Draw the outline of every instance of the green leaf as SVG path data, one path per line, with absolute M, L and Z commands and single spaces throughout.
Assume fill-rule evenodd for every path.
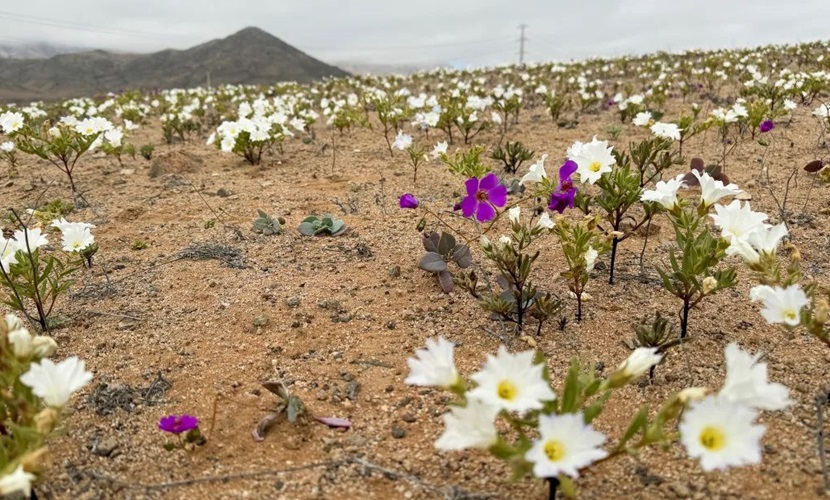
M 289 395 L 288 400 L 288 405 L 286 411 L 287 417 L 290 423 L 296 423 L 298 417 L 304 413 L 304 406 L 300 398 L 294 395 Z
M 448 266 L 440 254 L 432 252 L 427 252 L 421 259 L 418 265 L 418 267 L 426 271 L 436 273 L 448 270 Z
M 312 222 L 306 220 L 301 223 L 298 228 L 299 232 L 304 235 L 308 236 L 312 236 L 316 234 L 317 230 Z
M 628 428 L 622 437 L 617 448 L 621 448 L 642 429 L 644 429 L 648 421 L 648 411 L 647 407 L 641 407 L 634 416 Z
M 572 413 L 576 411 L 576 403 L 580 387 L 579 381 L 580 369 L 580 364 L 578 358 L 573 358 L 566 378 L 560 408 L 560 413 Z

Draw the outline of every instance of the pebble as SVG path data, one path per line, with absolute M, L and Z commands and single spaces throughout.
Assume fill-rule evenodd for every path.
M 267 315 L 261 315 L 254 318 L 253 322 L 253 326 L 258 327 L 264 327 L 268 325 L 270 321 Z
M 401 428 L 400 426 L 394 425 L 392 427 L 392 437 L 396 439 L 401 439 L 405 437 L 406 433 L 405 429 Z
M 106 438 L 95 445 L 93 449 L 93 453 L 99 456 L 104 457 L 108 457 L 113 458 L 118 455 L 116 452 L 119 446 L 118 442 L 114 438 L 110 437 L 111 438 Z
M 288 307 L 296 307 L 300 305 L 301 301 L 300 297 L 296 296 L 292 296 L 292 297 L 287 298 L 285 302 Z

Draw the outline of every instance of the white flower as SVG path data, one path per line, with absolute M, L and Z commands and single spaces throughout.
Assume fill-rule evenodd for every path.
M 227 153 L 232 152 L 235 147 L 236 139 L 232 136 L 228 135 L 224 136 L 220 144 L 220 147 L 222 151 Z
M 496 112 L 494 111 L 492 112 L 491 113 L 491 121 L 496 124 L 500 124 L 502 123 L 502 119 L 500 115 Z
M 547 212 L 543 212 L 541 216 L 536 225 L 541 228 L 546 229 L 554 229 L 555 225 L 549 214 Z
M 15 145 L 14 143 L 10 141 L 5 141 L 7 142 L 0 143 L 0 151 L 8 153 L 14 150 L 15 149 Z
M 392 145 L 394 148 L 401 150 L 405 150 L 412 145 L 413 141 L 411 135 L 405 134 L 399 130 L 397 135 Z
M 783 106 L 785 110 L 791 111 L 797 109 L 797 104 L 793 101 L 789 99 L 785 99 L 783 102 Z
M 512 242 L 511 238 L 505 235 L 501 235 L 498 240 L 499 244 L 503 247 L 508 247 L 512 246 Z
M 442 154 L 446 154 L 448 146 L 448 141 L 443 141 L 435 144 L 435 145 L 431 153 L 432 158 L 435 159 L 439 158 Z
M 111 146 L 116 148 L 121 146 L 124 133 L 120 129 L 116 128 L 115 129 L 109 130 L 104 133 L 104 138 Z
M 216 133 L 214 132 L 210 134 L 206 142 L 206 145 L 211 146 L 215 144 L 216 137 Z
M 643 202 L 654 202 L 659 204 L 665 208 L 670 210 L 678 204 L 677 193 L 679 189 L 685 185 L 682 179 L 684 174 L 680 174 L 675 178 L 668 181 L 658 181 L 654 190 L 644 190 L 640 198 Z
M 594 184 L 603 174 L 612 171 L 611 166 L 615 164 L 615 160 L 612 154 L 613 148 L 608 146 L 608 141 L 598 141 L 595 136 L 590 143 L 585 143 L 575 142 L 568 150 L 568 158 L 577 163 L 578 167 L 576 173 L 580 174 L 580 182 Z
M 673 123 L 667 123 L 657 122 L 650 127 L 650 129 L 655 136 L 662 138 L 670 139 L 675 140 L 680 140 L 681 134 L 679 127 Z
M 752 211 L 749 202 L 743 203 L 739 200 L 733 200 L 730 204 L 725 206 L 718 204 L 714 207 L 716 213 L 710 215 L 715 223 L 722 231 L 722 237 L 733 243 L 736 239 L 746 241 L 751 233 L 764 228 L 764 222 L 768 217 L 766 214 Z M 727 254 L 732 254 L 736 252 L 731 252 L 727 249 Z
M 406 385 L 435 386 L 447 388 L 452 386 L 459 382 L 460 378 L 454 363 L 453 344 L 440 336 L 437 341 L 427 338 L 427 347 L 416 351 L 414 358 L 409 358 L 407 362 L 411 371 L 409 376 L 405 381 Z
M 18 242 L 12 239 L 6 239 L 0 236 L 0 265 L 4 271 L 8 272 L 11 264 L 17 264 L 16 252 L 19 249 Z
M 6 134 L 10 134 L 19 130 L 24 124 L 24 118 L 21 113 L 9 111 L 0 115 L 0 127 Z
M 80 226 L 72 226 L 62 231 L 62 236 L 63 250 L 67 252 L 79 252 L 84 250 L 94 243 L 95 239 L 90 230 Z
M 0 496 L 13 495 L 11 494 L 22 492 L 24 497 L 28 499 L 31 495 L 31 482 L 35 479 L 35 475 L 24 471 L 22 465 L 18 465 L 16 469 L 10 474 L 0 477 Z
M 60 129 L 58 127 L 52 126 L 54 127 L 49 128 L 47 132 L 48 136 L 55 139 L 60 138 L 62 134 Z
M 749 234 L 747 238 L 748 243 L 756 250 L 763 253 L 774 254 L 782 239 L 788 235 L 788 231 L 784 223 L 780 223 L 774 226 L 766 225 Z
M 578 470 L 608 456 L 607 452 L 600 447 L 606 442 L 605 436 L 584 423 L 584 417 L 581 412 L 558 415 L 540 415 L 538 426 L 540 435 L 539 439 L 534 441 L 532 447 L 525 455 L 525 459 L 533 463 L 533 474 L 538 477 L 557 477 L 560 473 L 574 478 L 578 477 Z
M 649 111 L 638 112 L 632 121 L 632 125 L 639 126 L 643 127 L 648 125 L 652 119 L 652 115 Z
M 760 410 L 782 410 L 791 404 L 788 395 L 788 390 L 783 384 L 767 382 L 767 364 L 758 362 L 761 354 L 753 355 L 743 350 L 736 343 L 730 343 L 725 350 L 725 355 L 727 370 L 725 382 L 720 392 L 719 396 L 730 402 L 745 405 Z
M 709 396 L 693 404 L 684 412 L 679 428 L 681 435 L 681 441 L 690 457 L 699 458 L 703 471 L 723 470 L 731 466 L 739 466 L 759 463 L 761 459 L 761 451 L 760 440 L 765 431 L 765 426 L 753 424 L 757 413 L 749 407 L 731 402 L 716 396 Z
M 136 124 L 129 120 L 124 120 L 124 128 L 129 131 L 131 131 L 135 130 L 139 128 L 139 125 Z
M 445 429 L 443 433 L 435 443 L 435 447 L 443 451 L 461 450 L 469 448 L 488 448 L 497 442 L 498 436 L 494 421 L 500 409 L 494 406 L 488 405 L 475 398 L 468 398 L 466 407 L 452 407 L 449 413 L 443 415 Z
M 514 207 L 509 209 L 508 212 L 509 220 L 514 223 L 518 223 L 519 222 L 521 209 L 518 205 Z
M 536 351 L 530 350 L 511 355 L 503 345 L 499 347 L 498 356 L 489 355 L 483 369 L 470 377 L 479 385 L 467 393 L 468 398 L 477 398 L 487 404 L 510 411 L 524 412 L 530 410 L 541 409 L 544 401 L 554 400 L 556 396 L 543 376 L 543 365 L 533 363 Z
M 754 286 L 750 291 L 751 302 L 761 301 L 764 306 L 760 313 L 769 324 L 783 323 L 789 326 L 796 326 L 800 324 L 800 315 L 801 309 L 809 304 L 809 300 L 800 285 L 796 284 L 783 288 L 778 286 L 772 287 L 765 285 Z
M 830 107 L 826 104 L 822 104 L 813 110 L 812 114 L 817 117 L 826 119 L 830 117 Z
M 587 272 L 591 272 L 594 268 L 595 262 L 598 256 L 598 251 L 591 246 L 590 245 L 584 256 L 586 267 Z
M 49 243 L 45 235 L 43 235 L 40 228 L 35 228 L 33 229 L 18 230 L 14 232 L 14 237 L 17 242 L 18 249 L 26 251 L 33 251 Z
M 23 328 L 17 328 L 8 332 L 8 341 L 11 345 L 14 356 L 20 359 L 28 358 L 32 353 L 34 348 L 33 343 L 33 338 L 27 329 Z
M 543 154 L 540 159 L 529 167 L 529 172 L 521 178 L 520 183 L 531 182 L 540 182 L 542 179 L 547 177 L 545 170 L 545 161 L 549 154 Z
M 74 356 L 56 364 L 48 359 L 43 359 L 38 363 L 32 363 L 28 371 L 20 376 L 20 381 L 25 385 L 31 388 L 34 394 L 42 398 L 47 405 L 54 407 L 61 407 L 65 405 L 73 393 L 86 385 L 92 378 L 92 374 L 86 371 L 84 362 Z
M 634 350 L 632 354 L 623 362 L 619 366 L 617 370 L 625 377 L 629 379 L 637 378 L 641 376 L 662 360 L 663 355 L 657 353 L 658 348 L 651 348 L 641 347 Z
M 304 131 L 306 127 L 306 122 L 303 120 L 298 118 L 294 118 L 289 121 L 289 124 L 295 129 L 300 132 Z
M 692 174 L 698 179 L 701 189 L 701 199 L 705 206 L 711 206 L 725 196 L 733 196 L 742 192 L 737 185 L 731 183 L 725 186 L 722 181 L 713 179 L 707 172 L 700 173 L 696 170 L 692 170 Z

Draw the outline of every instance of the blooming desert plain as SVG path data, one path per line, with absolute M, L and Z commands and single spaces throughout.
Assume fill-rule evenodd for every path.
M 112 94 L 59 101 L 0 106 L 1 297 L 6 321 L 0 322 L 0 494 L 36 498 L 815 498 L 827 493 L 830 372 L 830 169 L 827 165 L 830 86 L 828 43 L 818 43 L 456 71 L 443 69 L 400 77 L 347 76 L 306 85 L 226 86 Z

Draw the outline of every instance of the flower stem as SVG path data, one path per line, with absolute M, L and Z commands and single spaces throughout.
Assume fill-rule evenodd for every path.
M 555 500 L 557 491 L 560 484 L 559 478 L 555 477 L 548 477 L 547 480 L 549 487 L 549 494 L 548 496 L 549 500 Z

